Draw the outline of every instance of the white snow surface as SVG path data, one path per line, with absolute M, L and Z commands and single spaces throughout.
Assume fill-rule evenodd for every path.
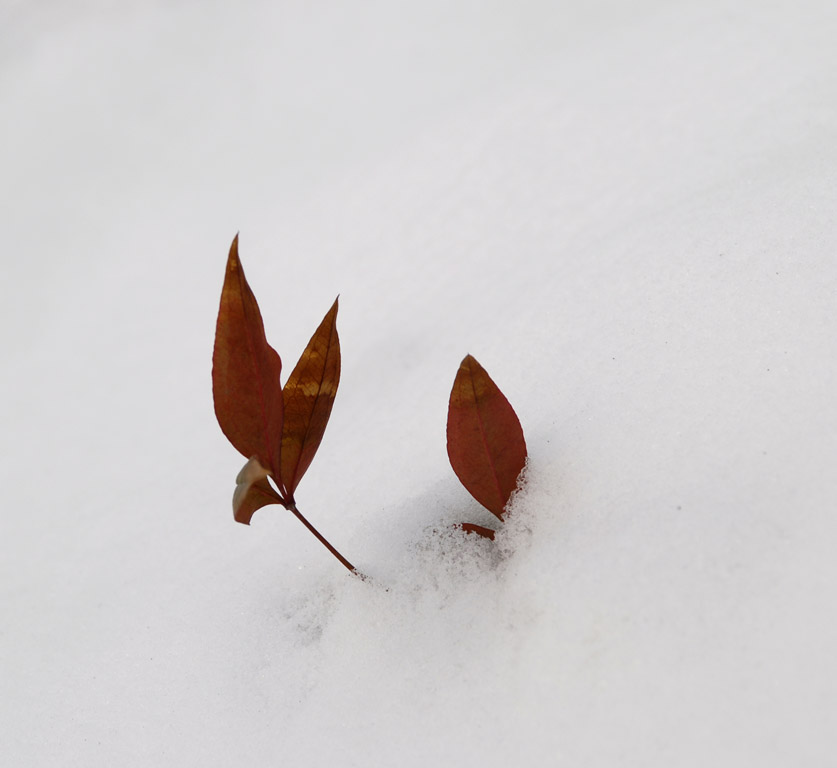
M 3 226 L 0 408 L 3 500 L 0 539 L 0 751 L 7 766 L 825 766 L 837 748 L 837 354 L 837 4 L 804 0 L 425 2 L 7 2 L 0 4 L 0 190 Z M 353 579 L 290 514 L 275 506 L 258 511 L 250 528 L 233 522 L 229 499 L 243 459 L 224 439 L 213 414 L 209 364 L 228 243 L 239 230 L 244 267 L 287 373 L 338 292 L 343 371 L 331 424 L 297 495 L 300 508 L 371 581 Z M 494 543 L 451 531 L 454 522 L 492 523 L 450 470 L 445 449 L 446 403 L 459 362 L 469 352 L 486 367 L 521 417 L 530 454 L 526 478 Z

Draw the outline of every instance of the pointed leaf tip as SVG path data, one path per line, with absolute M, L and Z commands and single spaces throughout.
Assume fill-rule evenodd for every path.
M 238 254 L 238 234 L 230 246 L 216 326 L 212 373 L 214 406 L 219 425 L 234 447 L 247 458 L 256 456 L 260 463 L 278 477 L 283 415 L 283 403 L 280 383 L 281 359 L 267 342 L 260 310 L 247 281 Z
M 341 362 L 339 339 L 336 326 L 339 298 L 338 296 L 311 338 L 283 389 L 284 407 L 284 424 L 282 438 L 282 453 L 281 472 L 282 482 L 290 498 L 310 464 L 321 442 L 331 411 L 339 382 Z
M 516 486 L 518 478 L 524 467 L 527 455 L 523 432 L 516 414 L 506 398 L 479 363 L 471 355 L 467 355 L 460 364 L 450 396 L 447 429 L 447 449 L 452 468 L 465 487 L 475 499 L 502 520 L 504 508 Z

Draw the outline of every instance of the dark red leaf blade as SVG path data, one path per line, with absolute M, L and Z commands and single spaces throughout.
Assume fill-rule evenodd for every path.
M 221 429 L 236 449 L 247 458 L 256 457 L 260 463 L 278 477 L 283 419 L 283 400 L 280 382 L 281 362 L 279 355 L 267 344 L 260 310 L 246 279 L 238 254 L 238 238 L 236 234 L 229 252 L 216 327 L 212 374 L 215 411 Z
M 236 487 L 233 497 L 233 507 L 234 517 L 237 522 L 249 525 L 253 513 L 264 506 L 272 504 L 284 504 L 283 500 L 270 484 L 267 478 L 269 473 L 254 457 L 247 462 L 236 478 Z
M 452 468 L 462 483 L 475 499 L 502 520 L 504 508 L 516 486 L 518 478 L 525 464 L 527 453 L 521 425 L 511 405 L 484 369 L 472 356 L 468 355 L 462 362 L 455 379 L 450 398 L 447 427 L 447 449 Z
M 310 464 L 321 442 L 331 411 L 339 382 L 341 362 L 339 339 L 336 326 L 338 299 L 332 306 L 313 335 L 283 389 L 284 403 L 284 421 L 281 452 L 281 479 L 290 501 L 297 486 Z

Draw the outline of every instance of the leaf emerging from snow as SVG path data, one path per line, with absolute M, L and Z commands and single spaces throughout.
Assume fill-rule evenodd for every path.
M 506 398 L 484 369 L 472 356 L 468 355 L 461 363 L 451 392 L 447 426 L 447 446 L 450 462 L 457 476 L 474 498 L 502 520 L 505 506 L 516 486 L 518 478 L 525 464 L 527 453 L 522 429 L 516 414 Z

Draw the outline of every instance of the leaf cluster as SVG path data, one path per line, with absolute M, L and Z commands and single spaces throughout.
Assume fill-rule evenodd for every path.
M 358 572 L 302 515 L 296 506 L 295 493 L 322 440 L 339 384 L 341 360 L 339 338 L 336 326 L 338 299 L 333 304 L 314 333 L 285 384 L 281 385 L 282 362 L 280 356 L 268 343 L 259 306 L 245 276 L 239 255 L 237 235 L 230 246 L 216 326 L 212 373 L 215 413 L 220 427 L 231 443 L 248 460 L 237 477 L 232 506 L 235 520 L 248 525 L 255 511 L 267 505 L 280 505 L 291 511 L 353 574 Z M 447 427 L 447 450 L 454 472 L 473 497 L 501 520 L 526 462 L 526 448 L 521 425 L 511 405 L 481 365 L 470 354 L 461 362 L 450 397 Z M 461 529 L 493 539 L 494 530 L 466 522 Z

